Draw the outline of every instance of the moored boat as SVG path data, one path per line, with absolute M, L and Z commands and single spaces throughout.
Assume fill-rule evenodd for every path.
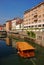
M 30 57 L 34 57 L 35 55 L 34 50 L 35 52 L 35 48 L 31 45 L 26 42 L 17 42 L 16 45 L 17 51 L 18 49 L 18 54 L 22 57 L 26 58 Z

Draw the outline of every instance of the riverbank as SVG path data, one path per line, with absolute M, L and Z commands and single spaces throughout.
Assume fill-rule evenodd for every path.
M 35 39 L 32 32 L 32 37 L 31 37 L 28 35 L 26 29 L 25 31 L 21 31 L 16 34 L 16 32 L 14 33 L 8 33 L 7 35 L 15 38 L 22 39 L 22 40 L 26 38 L 29 40 L 31 40 L 38 44 L 39 44 L 39 45 L 44 47 L 44 32 L 36 31 L 34 32 L 35 36 Z

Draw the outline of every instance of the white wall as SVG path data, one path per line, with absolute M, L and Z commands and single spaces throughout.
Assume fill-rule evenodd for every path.
M 13 20 L 12 23 L 12 30 L 15 30 L 16 28 L 16 20 Z

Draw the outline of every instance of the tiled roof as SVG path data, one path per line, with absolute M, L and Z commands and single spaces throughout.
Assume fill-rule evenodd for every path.
M 19 19 L 16 21 L 16 25 L 21 24 L 23 21 L 23 19 Z

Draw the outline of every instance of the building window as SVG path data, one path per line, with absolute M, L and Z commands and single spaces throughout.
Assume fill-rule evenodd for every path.
M 44 13 L 43 16 L 44 18 Z
M 37 20 L 34 20 L 35 23 L 37 23 Z
M 42 15 L 39 15 L 39 19 L 41 16 Z
M 41 20 L 38 21 L 41 22 Z
M 33 27 L 32 25 L 31 27 Z
M 37 18 L 37 15 L 34 15 L 35 18 Z
M 30 26 L 29 27 L 30 29 Z
M 41 27 L 41 25 L 38 25 L 38 27 Z
M 43 26 L 44 28 L 44 23 Z
M 37 25 L 34 26 L 37 27 Z

